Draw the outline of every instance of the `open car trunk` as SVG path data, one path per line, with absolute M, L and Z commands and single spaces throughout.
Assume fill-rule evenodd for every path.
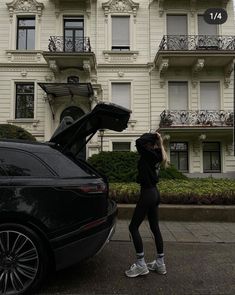
M 84 140 L 86 144 L 99 129 L 108 129 L 120 132 L 127 128 L 127 125 L 130 117 L 131 111 L 121 106 L 110 103 L 98 103 L 92 111 L 86 114 L 77 120 L 73 122 L 72 118 L 68 117 L 63 120 L 51 138 L 49 142 L 56 144 L 63 152 L 72 152 L 73 155 L 77 154 L 81 151 L 84 146 Z M 85 141 L 88 136 L 90 137 Z

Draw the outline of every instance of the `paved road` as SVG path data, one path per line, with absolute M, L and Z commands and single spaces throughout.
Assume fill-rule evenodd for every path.
M 193 223 L 161 222 L 161 227 L 165 242 L 165 247 L 166 261 L 168 273 L 166 276 L 161 276 L 155 273 L 151 273 L 144 277 L 140 277 L 132 279 L 125 277 L 124 272 L 133 262 L 135 258 L 132 242 L 130 240 L 127 230 L 128 221 L 118 221 L 116 232 L 111 241 L 100 254 L 80 264 L 65 270 L 56 273 L 37 295 L 61 294 L 80 295 L 170 295 L 235 295 L 235 224 L 231 223 Z M 151 260 L 155 253 L 155 249 L 152 237 L 147 224 L 145 222 L 141 227 L 141 231 L 144 241 L 146 260 Z

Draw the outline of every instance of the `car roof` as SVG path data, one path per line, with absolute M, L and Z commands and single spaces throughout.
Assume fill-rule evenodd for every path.
M 0 139 L 0 147 L 11 148 L 18 149 L 30 152 L 52 152 L 55 150 L 51 148 L 51 146 L 53 144 L 38 142 L 22 140 L 16 140 L 4 139 Z

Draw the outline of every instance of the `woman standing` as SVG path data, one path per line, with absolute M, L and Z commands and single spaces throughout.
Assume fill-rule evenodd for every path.
M 165 167 L 167 164 L 167 156 L 163 144 L 162 136 L 157 132 L 155 133 L 146 133 L 136 140 L 136 148 L 140 155 L 140 158 L 138 164 L 138 171 L 137 182 L 141 185 L 140 197 L 137 203 L 129 228 L 133 241 L 136 252 L 137 261 L 124 273 L 129 277 L 135 277 L 148 274 L 150 269 L 161 274 L 166 274 L 166 267 L 164 262 L 163 241 L 159 226 L 158 207 L 160 200 L 160 195 L 156 185 L 158 181 L 158 177 L 156 169 L 156 166 L 162 163 Z M 156 257 L 152 262 L 145 264 L 143 244 L 139 231 L 139 227 L 143 221 L 146 215 L 147 215 L 150 227 L 155 239 L 156 249 L 157 250 Z

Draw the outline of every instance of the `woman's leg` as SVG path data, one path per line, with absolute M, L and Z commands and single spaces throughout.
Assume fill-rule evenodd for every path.
M 143 221 L 147 213 L 147 210 L 145 206 L 144 205 L 142 200 L 139 200 L 134 211 L 132 219 L 129 226 L 129 230 L 131 234 L 136 252 L 137 253 L 143 253 L 143 244 L 142 239 L 139 232 L 139 227 Z

